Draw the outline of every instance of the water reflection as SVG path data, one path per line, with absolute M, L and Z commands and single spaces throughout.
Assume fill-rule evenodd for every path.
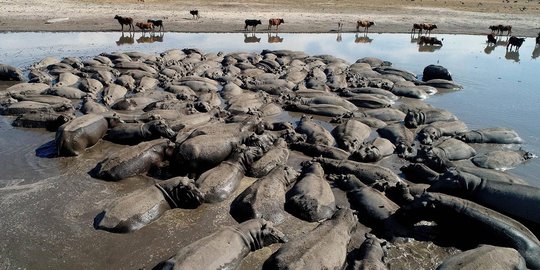
M 505 59 L 510 60 L 514 60 L 516 62 L 520 62 L 519 55 L 519 50 L 506 50 L 505 57 Z
M 130 35 L 125 35 L 123 31 L 122 34 L 116 42 L 117 45 L 119 46 L 127 44 L 134 44 L 134 33 L 132 32 L 127 33 Z
M 278 33 L 272 34 L 273 33 L 268 33 L 268 43 L 279 43 L 283 42 L 283 38 L 279 36 L 278 37 Z
M 535 48 L 532 53 L 532 59 L 535 59 L 539 57 L 540 55 L 540 45 L 537 44 L 535 47 Z
M 418 51 L 421 52 L 434 52 L 441 49 L 442 47 L 442 45 L 433 45 L 423 44 L 419 44 L 418 47 Z
M 144 35 L 144 34 L 139 38 L 137 39 L 137 43 L 150 43 L 159 42 L 163 42 L 164 33 L 162 32 L 157 34 L 153 33 L 148 36 Z
M 244 43 L 259 43 L 261 39 L 256 36 L 255 33 L 248 34 L 244 33 Z
M 339 32 L 337 34 L 336 40 L 337 42 L 341 42 L 342 40 L 342 34 L 343 33 Z
M 370 43 L 374 40 L 373 39 L 369 38 L 365 32 L 361 37 L 357 32 L 355 35 L 355 41 L 353 42 L 358 43 Z

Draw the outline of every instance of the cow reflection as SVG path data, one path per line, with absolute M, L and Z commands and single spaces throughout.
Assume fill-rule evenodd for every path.
M 436 45 L 432 45 L 424 44 L 420 45 L 419 43 L 418 50 L 420 52 L 434 52 L 441 49 L 442 47 L 443 46 Z
M 370 43 L 374 40 L 370 38 L 365 34 L 364 34 L 361 36 L 360 37 L 358 33 L 356 34 L 355 35 L 355 43 Z
M 341 42 L 342 40 L 342 34 L 343 33 L 339 32 L 337 34 L 336 40 L 337 42 Z
M 516 62 L 520 62 L 519 55 L 519 51 L 517 50 L 513 51 L 509 50 L 507 50 L 505 54 L 505 58 L 508 60 L 514 60 Z
M 135 40 L 134 39 L 134 34 L 133 32 L 129 32 L 128 35 L 125 35 L 123 31 L 121 37 L 119 37 L 118 41 L 116 41 L 117 46 L 119 46 L 127 44 L 134 44 Z
M 144 35 L 144 34 L 139 38 L 137 39 L 137 43 L 150 43 L 159 42 L 163 42 L 164 34 L 162 31 L 161 33 L 155 34 L 151 34 L 148 36 Z
M 506 47 L 508 44 L 509 36 L 507 36 L 504 38 L 503 38 L 499 36 L 497 39 L 496 46 L 502 46 Z
M 497 45 L 493 43 L 487 43 L 486 47 L 484 48 L 484 52 L 487 54 L 489 54 L 495 49 Z
M 532 59 L 535 59 L 539 57 L 540 55 L 540 45 L 536 45 L 536 46 L 532 53 Z
M 261 39 L 261 38 L 256 37 L 255 34 L 256 33 L 251 33 L 248 37 L 248 34 L 244 33 L 244 43 L 259 43 Z
M 418 44 L 419 39 L 420 35 L 421 34 L 416 35 L 412 34 L 411 37 L 410 42 L 416 44 Z
M 279 37 L 277 33 L 273 35 L 274 34 L 268 33 L 268 43 L 279 43 L 283 42 L 283 38 Z

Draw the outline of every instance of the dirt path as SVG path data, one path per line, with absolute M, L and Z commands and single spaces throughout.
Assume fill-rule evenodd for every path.
M 412 24 L 418 22 L 429 22 L 438 24 L 438 29 L 433 33 L 466 34 L 489 34 L 488 26 L 494 24 L 509 24 L 513 26 L 513 35 L 535 37 L 540 30 L 540 0 L 491 0 L 484 1 L 462 0 L 368 0 L 359 5 L 357 1 L 348 0 L 312 1 L 301 0 L 293 1 L 276 0 L 272 1 L 255 0 L 247 2 L 225 2 L 205 0 L 197 1 L 196 7 L 192 2 L 172 0 L 168 1 L 146 0 L 142 2 L 134 0 L 106 1 L 97 0 L 89 1 L 62 0 L 52 1 L 29 0 L 0 0 L 0 31 L 119 31 L 121 26 L 112 18 L 117 14 L 132 17 L 137 21 L 144 21 L 149 18 L 164 19 L 166 31 L 183 32 L 237 32 L 244 31 L 244 20 L 250 18 L 262 20 L 262 25 L 256 30 L 262 32 L 267 31 L 268 19 L 274 17 L 284 18 L 286 23 L 280 28 L 280 32 L 303 33 L 321 33 L 335 31 L 340 20 L 344 23 L 343 32 L 355 32 L 355 22 L 359 19 L 369 19 L 377 23 L 369 30 L 373 32 L 409 32 Z M 202 17 L 195 21 L 189 13 L 189 9 L 198 9 Z M 50 24 L 47 20 L 57 21 Z

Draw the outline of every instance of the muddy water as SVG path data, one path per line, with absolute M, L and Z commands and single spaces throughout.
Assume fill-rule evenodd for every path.
M 119 145 L 102 142 L 79 158 L 40 158 L 36 156 L 36 148 L 46 149 L 55 134 L 39 130 L 13 128 L 10 124 L 12 119 L 0 116 L 0 207 L 0 269 L 19 267 L 33 269 L 48 268 L 121 269 L 150 268 L 158 262 L 171 256 L 181 247 L 211 233 L 223 225 L 236 223 L 228 213 L 231 200 L 215 205 L 204 205 L 195 210 L 170 210 L 160 219 L 137 232 L 126 235 L 95 231 L 92 226 L 93 218 L 111 201 L 134 190 L 153 184 L 153 179 L 145 177 L 134 177 L 115 184 L 90 178 L 86 173 Z M 526 40 L 518 55 L 506 52 L 504 46 L 487 47 L 482 36 L 439 35 L 445 44 L 442 48 L 419 47 L 410 35 L 394 34 L 371 34 L 367 37 L 350 34 L 247 34 L 191 34 L 169 33 L 155 37 L 143 37 L 138 33 L 132 37 L 115 33 L 0 33 L 0 62 L 24 67 L 47 56 L 71 56 L 90 57 L 102 52 L 121 51 L 140 51 L 156 53 L 172 48 L 196 47 L 206 52 L 249 50 L 259 52 L 263 49 L 284 49 L 301 50 L 311 54 L 331 54 L 353 62 L 360 57 L 373 56 L 393 62 L 395 66 L 420 74 L 425 66 L 436 63 L 447 67 L 453 74 L 456 81 L 464 85 L 463 91 L 435 95 L 427 99 L 428 103 L 451 111 L 472 128 L 503 126 L 515 129 L 525 140 L 524 149 L 540 154 L 540 128 L 537 118 L 540 113 L 540 85 L 538 51 L 532 39 Z M 456 251 L 438 249 L 429 244 L 413 243 L 407 246 L 397 246 L 390 261 L 394 268 L 431 268 L 444 257 Z M 534 159 L 510 171 L 539 187 L 540 160 Z M 290 218 L 281 228 L 291 237 L 306 233 L 315 226 Z M 244 263 L 243 269 L 252 269 L 273 252 L 275 246 L 251 254 Z M 415 258 L 399 264 L 400 250 L 415 250 Z M 300 115 L 289 113 L 280 116 L 287 120 L 296 120 Z M 247 179 L 240 190 L 248 186 L 254 179 Z M 291 161 L 296 163 L 304 158 L 294 156 Z M 6 88 L 7 84 L 0 84 L 0 91 Z

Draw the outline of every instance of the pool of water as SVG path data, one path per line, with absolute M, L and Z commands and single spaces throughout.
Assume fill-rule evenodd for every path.
M 540 114 L 540 77 L 538 73 L 540 65 L 540 49 L 532 38 L 526 40 L 519 51 L 507 51 L 505 47 L 508 37 L 499 37 L 496 45 L 487 45 L 485 36 L 459 35 L 437 35 L 443 42 L 444 46 L 421 46 L 417 44 L 418 38 L 407 34 L 371 34 L 367 35 L 350 33 L 314 34 L 263 33 L 180 33 L 134 34 L 111 32 L 40 33 L 8 33 L 0 34 L 0 62 L 21 67 L 25 67 L 47 56 L 64 57 L 68 56 L 91 57 L 102 52 L 123 51 L 140 51 L 157 53 L 174 48 L 198 48 L 206 52 L 259 51 L 266 49 L 287 49 L 304 51 L 312 55 L 323 54 L 330 54 L 353 62 L 362 57 L 371 56 L 390 61 L 397 67 L 408 69 L 417 74 L 421 74 L 424 67 L 430 64 L 439 64 L 448 68 L 452 73 L 455 81 L 465 86 L 463 91 L 432 96 L 427 102 L 437 107 L 448 109 L 473 128 L 496 127 L 501 126 L 515 129 L 526 141 L 522 148 L 540 155 L 540 126 L 537 118 Z M 534 159 L 516 168 L 511 171 L 536 185 L 540 185 L 540 180 L 536 177 L 540 169 L 540 159 Z
M 425 102 L 451 111 L 471 128 L 506 127 L 515 129 L 525 141 L 522 148 L 540 155 L 540 101 L 539 50 L 532 39 L 527 39 L 518 52 L 506 52 L 503 37 L 496 46 L 486 46 L 485 36 L 437 35 L 443 40 L 443 47 L 419 46 L 416 39 L 407 34 L 381 34 L 357 35 L 353 33 L 311 34 L 263 33 L 247 34 L 240 33 L 214 34 L 168 33 L 153 36 L 137 33 L 132 36 L 113 32 L 101 33 L 85 32 L 81 33 L 0 33 L 0 62 L 25 68 L 47 56 L 62 57 L 70 56 L 91 57 L 103 52 L 122 51 L 139 51 L 157 53 L 173 48 L 197 48 L 206 52 L 261 51 L 265 49 L 287 49 L 304 51 L 311 55 L 330 54 L 353 62 L 360 58 L 370 56 L 390 61 L 397 67 L 421 74 L 424 67 L 430 64 L 439 64 L 448 68 L 456 81 L 465 87 L 462 91 L 433 95 Z M 211 233 L 221 226 L 236 223 L 228 214 L 228 207 L 235 196 L 220 204 L 202 206 L 195 210 L 175 209 L 141 230 L 127 235 L 109 233 L 92 229 L 92 220 L 108 203 L 119 196 L 150 185 L 153 180 L 144 176 L 115 183 L 93 179 L 84 173 L 88 171 L 103 158 L 104 153 L 119 149 L 118 145 L 106 142 L 89 150 L 82 158 L 37 158 L 34 151 L 54 138 L 53 133 L 36 130 L 13 128 L 7 118 L 0 116 L 0 161 L 2 168 L 0 179 L 0 244 L 0 269 L 21 268 L 74 268 L 95 269 L 110 268 L 119 269 L 150 268 L 183 246 Z M 533 159 L 510 171 L 535 185 L 540 186 L 540 159 Z M 292 237 L 306 233 L 313 227 L 292 219 L 280 227 Z M 247 257 L 241 269 L 253 269 L 275 250 L 266 248 Z M 435 251 L 413 261 L 430 265 L 429 260 L 439 261 L 448 254 Z M 242 183 L 241 190 L 251 183 L 251 179 Z M 0 83 L 0 91 L 8 85 Z

